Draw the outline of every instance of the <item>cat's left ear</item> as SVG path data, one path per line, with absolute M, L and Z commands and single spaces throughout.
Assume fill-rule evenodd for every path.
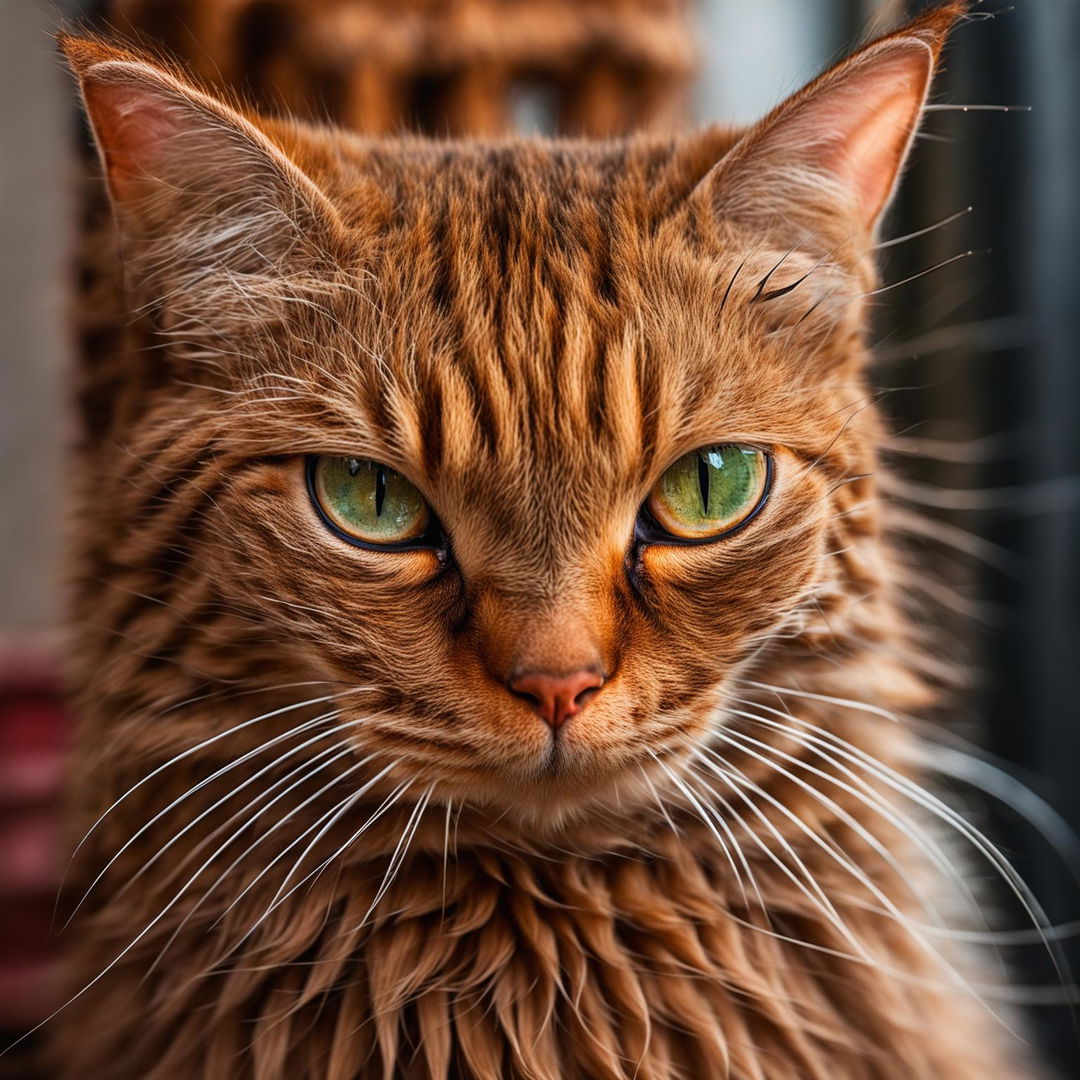
M 873 237 L 883 213 L 891 199 L 918 126 L 941 51 L 949 31 L 966 10 L 966 3 L 954 2 L 932 10 L 896 32 L 861 49 L 794 95 L 746 133 L 699 184 L 691 198 L 723 219 L 745 222 L 776 236 L 780 242 L 800 243 L 799 233 L 816 235 L 821 241 L 866 240 Z

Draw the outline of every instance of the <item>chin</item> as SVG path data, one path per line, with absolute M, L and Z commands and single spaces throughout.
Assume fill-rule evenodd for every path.
M 664 771 L 660 761 L 676 757 L 693 737 L 681 732 L 676 745 L 652 744 L 633 738 L 599 743 L 584 732 L 575 732 L 572 722 L 538 749 L 509 763 L 504 760 L 460 774 L 447 775 L 436 782 L 436 789 L 446 799 L 491 813 L 494 817 L 527 824 L 532 835 L 565 834 L 578 824 L 616 815 L 625 822 L 627 816 L 653 804 L 652 786 Z

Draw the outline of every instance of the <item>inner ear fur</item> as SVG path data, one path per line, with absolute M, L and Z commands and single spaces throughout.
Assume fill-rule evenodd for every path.
M 757 124 L 750 128 L 702 180 L 691 197 L 696 214 L 704 212 L 721 221 L 748 225 L 782 246 L 813 246 L 822 251 L 849 245 L 863 252 L 871 246 L 911 148 L 947 35 L 966 10 L 966 3 L 952 2 L 930 11 L 895 32 L 860 49 L 781 104 Z
M 255 275 L 275 271 L 301 250 L 314 251 L 330 239 L 338 226 L 337 213 L 317 185 L 242 113 L 192 85 L 177 72 L 140 55 L 99 41 L 60 35 L 59 43 L 77 77 L 108 185 L 126 242 L 125 257 L 147 258 L 154 265 L 188 266 L 196 275 L 201 269 Z

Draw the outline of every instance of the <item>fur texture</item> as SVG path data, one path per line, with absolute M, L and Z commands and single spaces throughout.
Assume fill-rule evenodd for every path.
M 1033 1077 L 990 1007 L 998 982 L 951 932 L 975 926 L 955 854 L 935 824 L 970 842 L 971 830 L 923 788 L 910 715 L 930 705 L 876 488 L 881 427 L 866 380 L 865 322 L 877 218 L 908 147 L 934 61 L 959 8 L 952 4 L 855 56 L 750 129 L 602 142 L 374 140 L 239 112 L 174 71 L 96 41 L 64 41 L 91 114 L 118 214 L 120 250 L 98 233 L 97 312 L 136 312 L 126 324 L 106 317 L 83 374 L 71 676 L 81 721 L 74 774 L 79 906 L 69 935 L 73 1001 L 54 1021 L 60 1075 L 73 1078 L 326 1078 L 875 1080 Z M 633 542 L 637 509 L 661 471 L 687 451 L 722 440 L 772 448 L 776 482 L 763 510 L 745 530 L 700 548 Z M 317 520 L 302 480 L 308 454 L 354 455 L 391 464 L 422 489 L 451 537 L 449 551 L 374 552 L 343 544 Z M 565 670 L 598 657 L 608 680 L 556 738 L 505 685 L 519 666 Z

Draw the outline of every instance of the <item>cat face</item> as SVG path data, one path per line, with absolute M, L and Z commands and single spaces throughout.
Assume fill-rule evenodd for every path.
M 588 785 L 680 747 L 704 730 L 729 675 L 757 651 L 827 577 L 825 557 L 834 505 L 827 490 L 856 472 L 852 439 L 831 457 L 828 445 L 865 393 L 839 363 L 828 377 L 795 359 L 834 345 L 831 307 L 789 329 L 817 297 L 759 312 L 749 305 L 774 253 L 751 259 L 730 292 L 725 318 L 714 315 L 745 249 L 711 261 L 682 249 L 666 255 L 667 237 L 636 245 L 631 273 L 614 273 L 613 290 L 634 301 L 630 318 L 619 304 L 589 297 L 590 250 L 563 251 L 528 228 L 527 205 L 502 233 L 514 254 L 492 252 L 494 229 L 478 192 L 469 232 L 477 238 L 475 250 L 450 245 L 434 257 L 449 263 L 448 302 L 432 295 L 431 272 L 423 263 L 393 290 L 376 284 L 362 307 L 352 296 L 334 317 L 311 326 L 318 362 L 288 370 L 299 382 L 269 409 L 257 403 L 289 386 L 254 371 L 233 428 L 245 433 L 237 455 L 257 439 L 272 461 L 249 458 L 218 501 L 221 518 L 249 562 L 242 576 L 224 559 L 220 576 L 238 583 L 233 603 L 255 593 L 271 599 L 261 616 L 296 634 L 298 613 L 313 657 L 334 680 L 378 687 L 379 715 L 364 726 L 364 744 L 409 756 L 466 791 L 485 785 Z M 743 446 L 768 479 L 768 491 L 751 484 L 745 524 L 716 538 L 686 544 L 650 522 L 650 492 L 686 454 L 714 445 Z M 414 515 L 421 496 L 431 517 L 408 545 L 349 542 L 348 521 L 325 520 L 326 505 L 341 490 L 376 489 L 368 461 L 388 466 L 420 494 L 403 504 Z M 580 712 L 554 730 L 515 684 L 537 672 L 563 677 L 584 670 L 603 679 Z M 432 213 L 432 184 L 457 189 L 445 163 L 424 179 L 422 212 Z M 599 227 L 591 204 L 583 202 L 570 235 Z M 337 475 L 339 487 L 319 494 L 309 469 Z M 367 264 L 374 284 L 388 280 L 390 259 Z M 355 360 L 356 352 L 380 358 L 377 380 Z M 499 267 L 523 264 L 533 269 L 509 282 Z M 385 241 L 390 254 L 413 248 L 404 235 Z M 472 299 L 458 301 L 459 275 L 471 277 Z M 467 185 L 481 163 L 455 163 Z M 513 148 L 503 170 L 518 167 L 522 148 Z
M 250 415 L 267 391 L 255 375 L 253 401 L 243 400 L 244 444 L 259 440 L 274 460 L 250 459 L 217 501 L 223 521 L 251 562 L 241 577 L 226 559 L 221 577 L 238 582 L 234 603 L 255 592 L 272 599 L 262 615 L 294 632 L 303 611 L 312 655 L 335 680 L 377 686 L 387 714 L 365 725 L 364 742 L 408 754 L 441 774 L 451 771 L 472 791 L 480 783 L 590 783 L 639 762 L 646 752 L 669 753 L 704 728 L 727 676 L 757 650 L 822 581 L 833 484 L 850 479 L 852 443 L 827 462 L 817 461 L 848 415 L 842 405 L 864 393 L 840 373 L 829 391 L 801 374 L 770 324 L 744 313 L 737 347 L 721 325 L 696 333 L 734 269 L 683 257 L 676 289 L 620 278 L 619 287 L 654 307 L 640 326 L 581 297 L 568 297 L 561 312 L 541 275 L 519 286 L 522 296 L 476 330 L 476 342 L 495 342 L 517 331 L 515 352 L 459 346 L 464 329 L 439 316 L 419 275 L 392 302 L 402 322 L 397 349 L 385 342 L 379 320 L 346 322 L 349 340 L 382 360 L 378 385 L 359 375 L 343 340 L 323 341 L 319 364 L 271 415 Z M 768 478 L 768 491 L 752 489 L 746 523 L 714 540 L 686 544 L 648 527 L 650 494 L 673 465 L 700 447 L 744 446 Z M 357 545 L 325 518 L 308 470 L 336 467 L 340 479 L 374 487 L 367 462 L 383 463 L 416 488 L 433 520 L 409 546 Z M 553 730 L 515 683 L 537 671 L 563 677 L 585 670 L 604 680 L 573 720 Z M 810 350 L 824 327 L 808 319 L 799 350 Z M 496 305 L 504 288 L 494 276 L 476 289 Z M 436 324 L 446 352 L 415 346 Z M 759 274 L 728 300 L 745 306 Z M 553 346 L 550 320 L 557 320 L 568 344 Z M 356 458 L 357 479 L 334 463 Z M 290 415 L 290 404 L 301 406 L 302 425 Z M 658 250 L 642 258 L 664 264 Z
M 825 75 L 750 131 L 611 143 L 364 141 L 343 134 L 245 117 L 144 60 L 96 44 L 68 42 L 106 164 L 134 289 L 165 337 L 167 374 L 153 381 L 128 437 L 157 476 L 184 477 L 184 497 L 199 502 L 199 570 L 222 608 L 241 614 L 269 686 L 287 672 L 355 692 L 339 710 L 357 745 L 456 797 L 516 805 L 579 804 L 691 745 L 711 728 L 725 694 L 765 650 L 775 655 L 792 636 L 828 632 L 877 582 L 873 521 L 867 510 L 876 426 L 862 379 L 864 313 L 875 224 L 895 182 L 926 92 L 940 34 L 932 17 Z

